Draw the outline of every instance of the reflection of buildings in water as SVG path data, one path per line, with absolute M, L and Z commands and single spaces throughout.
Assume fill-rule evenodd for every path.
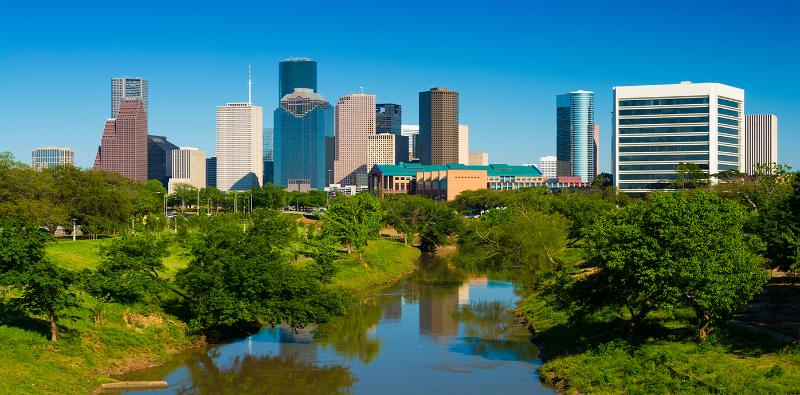
M 419 329 L 421 334 L 429 334 L 435 337 L 442 337 L 455 336 L 458 332 L 458 322 L 455 316 L 458 310 L 459 302 L 459 297 L 458 288 L 442 288 L 422 287 L 420 291 L 419 314 Z
M 469 277 L 466 282 L 461 285 L 458 289 L 458 301 L 459 305 L 465 305 L 469 304 L 469 300 L 470 288 L 486 288 L 488 285 L 488 277 L 482 276 L 484 277 Z
M 480 277 L 469 277 L 468 280 L 468 284 L 474 287 L 486 288 L 488 285 L 488 277 L 484 276 Z
M 282 326 L 279 330 L 279 354 L 281 358 L 310 363 L 315 363 L 317 360 L 317 346 L 313 341 L 313 330 L 310 328 L 297 329 L 296 332 L 291 328 L 287 326 Z
M 463 283 L 458 289 L 458 304 L 461 305 L 465 305 L 469 304 L 469 296 L 470 284 L 468 283 Z
M 402 295 L 388 295 L 383 298 L 382 309 L 383 307 L 383 320 L 398 320 L 402 318 Z

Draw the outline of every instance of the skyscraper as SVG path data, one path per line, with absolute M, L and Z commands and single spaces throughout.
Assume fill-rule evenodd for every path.
M 539 168 L 541 171 L 544 179 L 549 179 L 558 177 L 557 170 L 557 157 L 553 156 L 544 156 L 539 158 Z
M 216 167 L 217 160 L 216 162 L 216 157 L 210 157 L 206 159 L 206 187 L 212 187 L 216 188 L 216 171 L 217 165 Z
M 421 164 L 448 164 L 459 163 L 459 93 L 442 87 L 437 87 L 430 90 L 419 93 L 419 110 L 420 130 L 417 143 L 418 155 Z
M 131 78 L 124 77 L 120 78 L 112 78 L 111 84 L 112 84 L 111 118 L 116 118 L 120 106 L 124 99 L 141 99 L 144 104 L 144 110 L 147 115 L 148 109 L 148 81 L 142 78 Z
M 376 104 L 376 133 L 391 133 L 397 135 L 401 135 L 402 113 L 401 105 L 389 103 L 385 103 L 383 104 Z
M 778 164 L 778 142 L 777 138 L 778 128 L 778 120 L 777 115 L 767 114 L 765 115 L 745 115 L 745 122 L 744 149 L 744 172 L 749 175 L 753 175 L 758 164 Z
M 470 152 L 469 157 L 468 166 L 489 166 L 488 152 Z
M 161 182 L 165 188 L 168 187 L 168 181 L 171 176 L 171 152 L 179 147 L 168 141 L 166 137 L 162 136 L 147 135 L 147 153 L 148 157 L 147 176 L 147 180 L 157 180 Z
M 263 111 L 261 107 L 252 105 L 250 101 L 243 103 L 229 103 L 225 106 L 218 106 L 216 112 L 216 128 L 217 188 L 222 191 L 239 190 L 248 190 L 263 184 Z
M 419 132 L 419 125 L 401 125 L 401 135 L 408 138 L 408 159 L 401 161 L 404 162 L 410 162 L 415 160 L 419 160 L 417 145 Z
M 580 90 L 573 92 L 557 95 L 556 100 L 557 144 L 557 176 L 579 176 L 582 182 L 592 182 L 595 174 L 594 148 L 595 144 L 594 132 L 595 128 L 594 99 L 593 92 Z
M 392 133 L 380 133 L 369 136 L 368 141 L 368 162 L 366 167 L 369 172 L 375 164 L 392 165 L 396 164 L 396 149 L 397 147 L 396 140 L 399 136 Z
M 264 167 L 263 183 L 274 183 L 274 128 L 264 128 L 263 143 Z
M 469 125 L 458 125 L 458 163 L 465 165 L 469 165 Z
M 171 177 L 168 184 L 169 193 L 173 193 L 177 184 L 187 184 L 199 189 L 206 187 L 206 162 L 205 153 L 197 148 L 189 147 L 181 147 L 171 152 Z
M 671 183 L 677 178 L 676 167 L 679 163 L 692 163 L 711 175 L 724 170 L 744 170 L 742 151 L 744 98 L 744 90 L 717 83 L 699 83 L 683 82 L 677 84 L 614 87 L 614 101 L 612 151 L 615 187 L 627 193 L 638 193 L 671 188 Z
M 374 95 L 358 94 L 350 94 L 340 98 L 336 105 L 335 114 L 336 123 L 334 173 L 334 183 L 344 185 L 366 185 L 368 169 L 368 160 L 369 138 L 375 134 L 376 108 Z
M 600 131 L 599 130 L 599 124 L 595 122 L 594 129 L 593 155 L 592 153 L 593 160 L 593 175 L 592 173 L 593 178 L 597 176 L 599 172 L 599 153 L 600 149 L 599 144 L 600 139 L 599 138 Z
M 275 110 L 274 153 L 274 170 L 275 184 L 288 187 L 291 179 L 293 184 L 306 183 L 296 180 L 307 180 L 311 188 L 323 189 L 332 177 L 328 176 L 330 152 L 329 147 L 334 135 L 334 112 L 329 103 L 322 96 L 307 88 L 296 88 L 293 93 L 284 96 L 280 102 L 280 107 Z
M 70 165 L 74 166 L 74 152 L 71 148 L 59 147 L 40 147 L 33 150 L 31 156 L 31 163 L 33 168 L 37 170 L 41 170 L 45 168 L 66 165 Z
M 106 120 L 100 146 L 97 152 L 94 164 L 94 169 L 114 172 L 136 181 L 143 183 L 147 181 L 148 164 L 147 119 L 143 99 L 123 99 L 116 117 Z
M 313 92 L 317 92 L 317 62 L 307 58 L 288 58 L 279 63 L 279 93 L 278 100 L 280 100 L 285 96 L 293 93 L 296 88 L 303 88 L 312 90 Z

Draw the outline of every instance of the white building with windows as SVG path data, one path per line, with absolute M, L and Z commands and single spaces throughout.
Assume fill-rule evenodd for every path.
M 542 173 L 543 178 L 546 179 L 557 178 L 557 156 L 543 156 L 539 158 L 539 166 L 538 166 Z
M 111 118 L 116 118 L 123 99 L 137 98 L 143 100 L 145 113 L 147 114 L 148 110 L 148 81 L 142 78 L 137 78 L 122 77 L 120 78 L 112 78 L 112 89 Z
M 469 126 L 460 124 L 458 127 L 458 163 L 465 165 L 469 165 Z
M 391 165 L 395 164 L 396 152 L 396 135 L 391 133 L 378 133 L 368 137 L 368 161 L 367 166 L 368 172 L 376 164 Z
M 749 114 L 745 116 L 745 140 L 744 159 L 745 173 L 749 175 L 754 175 L 757 165 L 778 164 L 778 141 L 777 137 L 778 129 L 778 119 L 776 115 L 769 114 L 757 115 L 751 115 Z
M 187 184 L 199 189 L 206 188 L 206 162 L 205 153 L 197 148 L 189 147 L 182 147 L 171 151 L 171 176 L 168 182 L 168 189 L 169 193 L 174 193 L 176 184 Z
M 74 152 L 71 148 L 61 147 L 40 147 L 32 150 L 31 159 L 32 167 L 36 170 L 41 170 L 45 168 L 63 165 L 75 165 L 74 156 Z
M 408 160 L 403 160 L 403 162 L 409 162 L 413 160 L 418 160 L 419 158 L 416 151 L 417 142 L 417 138 L 419 134 L 420 130 L 419 125 L 402 124 L 401 127 L 401 135 L 408 137 L 409 145 L 409 156 Z
M 220 191 L 241 190 L 249 190 L 253 187 L 263 185 L 263 112 L 262 107 L 253 105 L 249 102 L 239 102 L 217 107 L 216 114 L 216 129 L 217 187 Z
M 676 166 L 680 163 L 692 163 L 711 175 L 726 170 L 744 171 L 743 149 L 746 145 L 744 130 L 744 90 L 719 83 L 702 83 L 682 82 L 678 84 L 631 86 L 621 86 L 613 88 L 614 96 L 612 152 L 615 188 L 626 193 L 644 193 L 649 191 L 670 189 L 672 183 L 676 178 Z

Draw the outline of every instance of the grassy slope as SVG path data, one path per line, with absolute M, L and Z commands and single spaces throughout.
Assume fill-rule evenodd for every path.
M 363 262 L 359 260 L 357 254 L 353 253 L 338 260 L 337 264 L 338 270 L 334 278 L 334 285 L 351 292 L 357 292 L 372 287 L 392 282 L 409 274 L 415 270 L 416 262 L 420 255 L 420 251 L 416 248 L 404 245 L 398 241 L 384 239 L 370 241 L 363 253 L 363 258 L 367 264 L 366 268 Z
M 626 340 L 626 322 L 612 315 L 594 317 L 584 324 L 567 325 L 567 314 L 552 309 L 539 294 L 535 293 L 522 302 L 517 309 L 537 333 L 537 339 L 543 346 L 545 363 L 539 369 L 544 381 L 552 384 L 567 393 L 699 393 L 718 391 L 725 393 L 790 393 L 800 388 L 800 347 L 777 344 L 758 335 L 723 327 L 714 332 L 707 342 L 701 344 L 693 341 L 692 314 L 686 311 L 676 313 L 674 317 L 653 314 L 641 337 L 630 341 Z
M 84 269 L 95 269 L 100 262 L 101 258 L 99 252 L 99 248 L 108 243 L 109 239 L 99 239 L 95 240 L 60 240 L 47 245 L 46 250 L 48 257 L 56 264 L 72 271 L 80 271 Z M 170 255 L 163 259 L 166 269 L 159 274 L 169 277 L 174 276 L 180 268 L 184 267 L 188 264 L 189 258 L 185 249 L 172 243 L 169 247 Z

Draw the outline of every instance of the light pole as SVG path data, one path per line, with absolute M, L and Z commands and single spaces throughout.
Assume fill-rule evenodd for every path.
M 71 218 L 72 222 L 73 222 L 72 239 L 74 241 L 76 241 L 76 230 L 77 232 L 76 223 L 77 218 Z

